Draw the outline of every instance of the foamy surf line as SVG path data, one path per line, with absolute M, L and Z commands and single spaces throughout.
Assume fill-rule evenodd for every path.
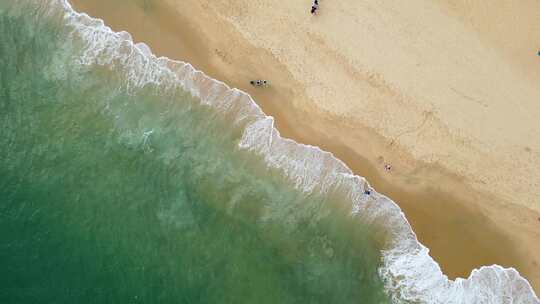
M 473 270 L 468 279 L 449 280 L 442 272 L 439 266 L 429 255 L 429 250 L 419 242 L 400 208 L 391 200 L 373 190 L 365 179 L 356 175 L 341 161 L 332 154 L 317 147 L 300 144 L 292 140 L 281 137 L 272 117 L 266 115 L 248 94 L 209 77 L 189 64 L 163 57 L 156 57 L 146 45 L 134 43 L 127 32 L 114 32 L 102 21 L 74 11 L 67 0 L 27 0 L 22 2 L 35 5 L 43 15 L 61 16 L 73 39 L 80 40 L 85 43 L 81 58 L 76 58 L 81 65 L 119 66 L 127 75 L 126 88 L 142 87 L 148 84 L 156 84 L 165 89 L 178 87 L 189 92 L 202 103 L 217 109 L 244 130 L 238 148 L 262 155 L 268 166 L 279 169 L 296 188 L 307 193 L 327 193 L 334 190 L 346 193 L 351 202 L 355 215 L 368 223 L 382 224 L 390 234 L 391 241 L 382 252 L 383 260 L 379 272 L 394 303 L 416 302 L 425 303 L 540 303 L 531 286 L 515 269 L 495 265 Z M 366 188 L 373 193 L 369 196 L 364 195 Z

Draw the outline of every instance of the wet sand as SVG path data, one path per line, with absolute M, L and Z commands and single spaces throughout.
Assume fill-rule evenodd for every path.
M 206 1 L 137 1 L 71 0 L 76 9 L 102 19 L 115 30 L 125 30 L 131 33 L 137 42 L 146 42 L 156 54 L 186 61 L 213 77 L 250 93 L 267 114 L 275 117 L 277 127 L 283 135 L 300 142 L 319 146 L 341 158 L 356 174 L 366 177 L 378 191 L 387 195 L 401 206 L 421 242 L 430 248 L 431 254 L 450 278 L 466 277 L 472 269 L 484 265 L 497 264 L 507 267 L 515 267 L 529 280 L 538 293 L 540 286 L 540 213 L 522 205 L 513 204 L 489 191 L 482 191 L 473 186 L 470 178 L 448 169 L 443 160 L 429 163 L 415 157 L 400 144 L 399 139 L 389 140 L 362 120 L 338 115 L 318 106 L 309 90 L 309 86 L 293 76 L 290 65 L 265 48 L 256 47 L 228 21 L 215 14 Z M 268 89 L 258 89 L 248 85 L 248 79 L 268 78 L 272 84 Z M 390 174 L 381 169 L 389 160 L 395 168 Z

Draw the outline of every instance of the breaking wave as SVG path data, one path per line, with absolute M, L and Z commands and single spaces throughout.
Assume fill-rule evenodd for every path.
M 153 55 L 148 47 L 141 43 L 135 44 L 128 32 L 114 32 L 100 20 L 74 11 L 66 0 L 27 0 L 29 4 L 37 6 L 43 16 L 61 16 L 72 38 L 84 42 L 83 54 L 78 60 L 81 65 L 117 66 L 126 72 L 126 88 L 136 88 L 151 84 L 155 84 L 164 89 L 179 87 L 189 92 L 203 104 L 213 107 L 242 130 L 239 148 L 262 156 L 268 166 L 279 170 L 297 189 L 306 193 L 325 194 L 336 190 L 346 195 L 358 217 L 367 222 L 382 225 L 389 234 L 389 241 L 382 252 L 382 265 L 379 270 L 387 292 L 394 303 L 540 303 L 529 283 L 513 268 L 506 268 L 496 265 L 473 270 L 467 279 L 450 280 L 441 270 L 439 266 L 429 255 L 429 250 L 420 243 L 400 208 L 389 198 L 376 192 L 365 179 L 354 174 L 345 164 L 330 153 L 313 146 L 300 144 L 292 140 L 281 137 L 272 117 L 266 115 L 248 94 L 209 77 L 187 63 Z M 363 195 L 368 188 L 372 195 Z

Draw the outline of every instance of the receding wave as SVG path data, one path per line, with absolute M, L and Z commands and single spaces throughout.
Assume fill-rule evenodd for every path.
M 355 217 L 369 224 L 382 225 L 389 236 L 388 241 L 382 251 L 382 265 L 377 269 L 387 293 L 394 303 L 540 303 L 529 283 L 514 268 L 505 268 L 495 265 L 473 270 L 467 279 L 450 280 L 442 272 L 439 266 L 429 255 L 429 250 L 419 242 L 400 208 L 390 199 L 376 192 L 364 178 L 357 176 L 341 161 L 331 154 L 313 146 L 304 145 L 282 137 L 274 126 L 273 118 L 265 115 L 248 94 L 233 88 L 198 71 L 188 63 L 154 56 L 146 45 L 133 43 L 129 34 L 125 32 L 114 32 L 100 20 L 75 12 L 66 0 L 22 1 L 39 8 L 41 16 L 63 16 L 63 21 L 68 28 L 72 39 L 83 41 L 84 46 L 77 59 L 81 65 L 114 66 L 122 69 L 127 77 L 124 85 L 129 90 L 153 84 L 165 91 L 171 88 L 179 87 L 188 92 L 201 104 L 210 106 L 235 125 L 240 132 L 239 149 L 262 157 L 267 166 L 280 172 L 294 187 L 307 195 L 337 193 L 343 194 L 352 207 Z M 371 196 L 364 195 L 365 189 L 371 189 Z

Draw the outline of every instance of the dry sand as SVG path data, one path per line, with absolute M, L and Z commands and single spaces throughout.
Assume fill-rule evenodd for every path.
M 364 176 L 381 192 L 389 196 L 401 206 L 420 240 L 431 249 L 431 254 L 449 277 L 466 277 L 473 268 L 494 263 L 517 268 L 531 283 L 538 294 L 540 289 L 540 124 L 537 119 L 540 114 L 540 57 L 536 54 L 540 49 L 540 2 L 535 0 L 511 1 L 422 0 L 394 1 L 320 0 L 320 13 L 316 16 L 309 15 L 310 1 L 230 0 L 73 0 L 74 7 L 102 19 L 115 30 L 127 30 L 137 40 L 147 43 L 156 54 L 187 61 L 211 76 L 250 93 L 267 113 L 275 117 L 277 127 L 283 135 L 301 142 L 320 146 L 341 158 L 358 174 Z M 255 89 L 247 81 L 254 78 L 268 78 L 272 84 L 269 89 Z M 382 170 L 385 162 L 394 165 L 391 173 Z

